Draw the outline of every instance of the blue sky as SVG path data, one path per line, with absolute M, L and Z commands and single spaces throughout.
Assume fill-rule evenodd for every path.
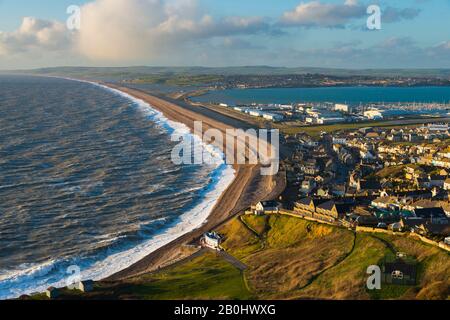
M 434 67 L 450 68 L 450 0 L 367 0 L 225 0 L 39 0 L 0 0 L 0 68 L 22 68 L 62 65 L 202 65 L 215 66 L 238 65 L 317 66 L 352 68 Z M 371 31 L 366 28 L 366 6 L 377 3 L 382 9 L 382 30 Z M 66 8 L 70 5 L 79 5 L 82 10 L 80 31 L 63 30 L 67 17 Z

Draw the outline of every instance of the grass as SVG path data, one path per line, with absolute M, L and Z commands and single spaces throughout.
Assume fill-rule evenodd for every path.
M 258 230 L 260 246 L 259 250 L 245 250 L 241 246 L 241 250 L 249 253 L 241 259 L 249 268 L 245 273 L 248 285 L 258 298 L 282 298 L 289 295 L 292 291 L 305 285 L 315 276 L 327 268 L 333 265 L 348 253 L 351 249 L 353 241 L 352 233 L 343 229 L 338 229 L 298 219 L 284 216 L 273 215 L 268 217 L 244 216 L 244 220 L 251 229 Z M 228 244 L 229 238 L 225 241 L 224 246 Z
M 383 243 L 369 236 L 362 234 L 357 234 L 353 249 L 346 259 L 342 261 L 334 267 L 327 270 L 318 277 L 312 284 L 294 295 L 298 298 L 346 299 L 368 299 L 370 298 L 366 290 L 366 282 L 367 276 L 366 271 L 368 266 L 377 264 L 377 262 L 387 254 L 388 250 Z
M 130 282 L 122 283 L 112 287 L 106 284 L 96 292 L 101 295 L 121 299 L 169 300 L 204 299 L 227 299 L 232 300 L 251 299 L 252 295 L 246 288 L 242 274 L 230 264 L 213 253 L 207 253 L 187 263 L 158 273 L 140 277 Z
M 418 262 L 418 285 L 408 298 L 427 299 L 450 299 L 450 281 L 449 277 L 450 271 L 450 254 L 440 249 L 422 242 L 405 237 L 394 236 L 386 234 L 380 234 L 379 237 L 391 243 L 400 251 L 405 253 L 410 257 L 414 257 Z
M 246 225 L 256 234 L 261 237 L 262 236 L 267 232 L 268 227 L 267 223 L 269 217 L 265 216 L 249 215 L 245 215 L 241 217 L 241 218 Z
M 293 217 L 274 215 L 262 217 L 249 215 L 231 220 L 217 230 L 226 237 L 223 246 L 227 252 L 244 262 L 249 268 L 243 273 L 214 253 L 207 253 L 184 263 L 122 283 L 98 283 L 95 291 L 84 295 L 69 292 L 61 298 L 68 299 L 148 299 L 153 300 L 172 299 L 450 299 L 450 285 L 448 276 L 450 272 L 450 256 L 445 251 L 404 236 L 394 236 L 386 234 L 373 235 L 362 233 L 355 233 L 346 229 L 311 222 Z M 418 281 L 417 286 L 382 285 L 382 290 L 370 291 L 366 289 L 367 267 L 371 265 L 377 265 L 387 257 L 393 257 L 397 251 L 405 253 L 418 262 Z

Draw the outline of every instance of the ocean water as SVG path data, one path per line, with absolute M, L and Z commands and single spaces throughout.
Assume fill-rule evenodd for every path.
M 94 84 L 63 79 L 20 76 L 0 76 L 0 299 L 16 297 L 22 294 L 44 290 L 51 285 L 65 287 L 69 266 L 79 266 L 83 279 L 101 279 L 127 267 L 163 245 L 200 226 L 206 219 L 220 195 L 233 180 L 234 170 L 220 161 L 223 155 L 212 149 L 210 153 L 219 160 L 214 165 L 190 166 L 175 166 L 170 159 L 172 149 L 176 142 L 171 142 L 170 135 L 176 129 L 189 133 L 185 126 L 168 120 L 146 103 L 111 89 Z
M 450 87 L 334 87 L 330 88 L 284 88 L 262 89 L 235 89 L 212 91 L 202 96 L 193 98 L 194 101 L 205 102 L 226 103 L 232 105 L 248 103 L 278 103 L 282 104 L 308 102 L 325 102 L 354 104 L 365 103 L 395 103 L 399 102 L 450 103 Z

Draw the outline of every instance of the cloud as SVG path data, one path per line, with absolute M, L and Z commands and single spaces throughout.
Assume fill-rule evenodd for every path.
M 360 3 L 356 0 L 347 0 L 341 4 L 323 3 L 319 1 L 302 2 L 293 10 L 285 12 L 282 17 L 280 23 L 285 26 L 319 27 L 336 28 L 344 28 L 354 20 L 367 17 L 367 9 L 368 5 Z M 413 19 L 420 13 L 420 9 L 410 8 L 404 8 L 400 9 L 389 6 L 382 10 L 382 21 L 385 23 L 391 23 L 406 19 Z
M 403 8 L 401 9 L 389 6 L 383 10 L 383 14 L 382 16 L 383 22 L 387 23 L 396 22 L 402 20 L 410 20 L 416 18 L 420 13 L 420 9 L 414 8 Z
M 339 66 L 345 68 L 393 68 L 442 67 L 450 65 L 450 41 L 443 42 L 435 46 L 423 47 L 409 37 L 391 37 L 369 46 L 364 46 L 362 42 L 335 43 L 332 47 L 317 49 L 292 50 L 292 57 L 299 60 L 303 64 L 315 65 L 314 61 L 320 61 L 322 66 Z
M 344 27 L 350 20 L 364 16 L 366 13 L 366 7 L 358 4 L 356 0 L 350 0 L 352 1 L 347 1 L 343 4 L 336 4 L 322 3 L 319 1 L 308 2 L 299 4 L 294 10 L 286 12 L 283 15 L 281 21 L 284 25 L 291 25 L 311 27 Z
M 188 43 L 207 40 L 216 37 L 226 37 L 234 35 L 245 35 L 271 32 L 271 26 L 262 17 L 228 17 L 221 19 L 216 19 L 203 12 L 196 1 L 190 1 L 138 0 L 98 0 L 82 7 L 82 25 L 79 35 L 78 43 L 80 51 L 83 55 L 96 60 L 137 60 L 145 58 L 149 59 L 168 53 L 172 50 L 178 50 Z
M 48 50 L 52 51 L 68 49 L 71 45 L 71 41 L 65 25 L 59 22 L 43 20 L 30 17 L 23 18 L 21 26 L 16 31 L 10 32 L 0 32 L 0 54 L 9 54 L 22 53 L 37 50 Z
M 137 64 L 172 65 L 213 65 L 262 64 L 317 65 L 317 61 L 342 66 L 354 66 L 368 64 L 383 65 L 396 59 L 399 63 L 426 62 L 432 57 L 434 65 L 441 61 L 448 66 L 450 42 L 443 42 L 433 47 L 421 48 L 409 38 L 389 38 L 373 47 L 364 47 L 361 41 L 344 42 L 337 45 L 326 43 L 328 48 L 316 49 L 288 48 L 294 45 L 292 31 L 299 27 L 316 28 L 343 28 L 355 26 L 355 22 L 365 25 L 365 20 L 367 6 L 356 0 L 349 0 L 340 2 L 310 1 L 300 3 L 296 8 L 283 14 L 279 19 L 256 16 L 232 16 L 216 17 L 208 13 L 200 1 L 192 0 L 93 0 L 81 7 L 81 30 L 73 32 L 67 30 L 64 23 L 33 18 L 24 18 L 22 24 L 15 32 L 0 32 L 0 65 L 8 68 L 12 65 L 29 66 L 54 65 L 114 65 Z M 413 19 L 420 10 L 387 6 L 383 10 L 382 22 L 393 22 L 404 19 Z M 286 32 L 286 38 L 270 37 Z M 307 31 L 314 35 L 313 29 Z
M 75 32 L 69 31 L 62 22 L 50 21 L 33 18 L 24 18 L 23 23 L 18 30 L 11 32 L 0 32 L 0 55 L 10 55 L 33 51 L 38 53 L 61 51 L 69 51 L 93 62 L 100 61 L 104 63 L 148 61 L 172 55 L 180 55 L 182 51 L 194 45 L 198 47 L 216 38 L 226 38 L 259 34 L 277 34 L 281 33 L 266 18 L 254 16 L 243 17 L 237 16 L 229 16 L 222 18 L 215 18 L 205 12 L 196 0 L 95 0 L 81 6 L 81 29 Z

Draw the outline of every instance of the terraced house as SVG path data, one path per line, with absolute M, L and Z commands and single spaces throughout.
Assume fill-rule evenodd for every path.
M 317 219 L 324 221 L 333 223 L 342 218 L 351 211 L 351 206 L 344 204 L 339 204 L 332 200 L 319 200 L 308 197 L 299 200 L 295 205 L 294 211 L 301 216 L 311 217 Z

